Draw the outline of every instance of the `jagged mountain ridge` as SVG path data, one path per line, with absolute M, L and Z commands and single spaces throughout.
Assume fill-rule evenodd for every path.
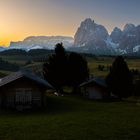
M 74 37 L 74 46 L 76 47 L 80 47 L 82 51 L 83 50 L 89 51 L 90 53 L 94 53 L 98 52 L 100 54 L 106 54 L 110 53 L 117 54 L 126 54 L 140 51 L 140 25 L 136 26 L 133 24 L 127 24 L 125 25 L 123 30 L 122 30 L 117 27 L 116 26 L 110 35 L 109 34 L 107 30 L 103 25 L 99 25 L 95 23 L 92 19 L 88 18 L 82 22 L 76 33 Z

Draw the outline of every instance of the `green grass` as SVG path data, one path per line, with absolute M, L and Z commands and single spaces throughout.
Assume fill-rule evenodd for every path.
M 8 71 L 0 70 L 0 78 L 4 77 L 10 74 L 11 72 L 12 71 Z
M 110 59 L 107 59 L 103 61 L 104 60 L 99 60 L 91 59 L 89 60 L 88 58 L 88 65 L 90 72 L 90 74 L 101 77 L 105 77 L 108 73 L 110 71 L 105 70 L 103 71 L 99 71 L 98 69 L 98 65 L 104 65 L 106 68 L 106 66 L 110 66 L 112 63 L 112 59 L 108 58 Z
M 29 64 L 23 68 L 33 69 L 31 68 L 42 69 L 43 65 L 43 63 L 39 62 L 33 62 L 35 63 Z
M 25 64 L 29 59 L 30 61 L 30 57 L 28 56 L 26 56 L 22 55 L 24 56 L 20 55 L 12 55 L 14 56 L 10 55 L 12 56 L 0 56 L 3 60 L 8 61 L 10 63 L 15 63 L 19 65 L 20 66 L 26 65 Z
M 127 62 L 130 69 L 136 69 L 140 70 L 140 59 L 136 59 L 132 60 L 134 59 L 130 60 L 130 58 Z
M 46 109 L 38 111 L 30 112 L 19 113 L 17 112 L 1 111 L 0 116 L 0 139 L 3 140 L 62 140 L 105 140 L 139 140 L 140 138 L 140 106 L 135 103 L 123 102 L 96 102 L 85 100 L 81 98 L 77 97 L 48 97 L 47 101 L 47 105 Z
M 107 66 L 111 66 L 111 65 L 115 58 L 105 57 L 96 57 L 98 58 L 90 57 L 86 57 L 88 64 L 88 65 L 90 72 L 91 75 L 102 77 L 106 77 L 106 76 L 109 72 L 109 70 L 99 71 L 98 69 L 98 65 L 104 65 L 105 67 Z M 43 69 L 42 68 L 43 63 L 41 62 L 31 62 L 33 63 L 25 66 L 26 62 L 29 60 L 31 60 L 31 57 L 29 56 L 19 55 L 19 56 L 17 55 L 3 56 L 4 55 L 0 56 L 2 59 L 8 61 L 10 63 L 15 63 L 21 67 L 26 68 L 32 70 L 40 69 L 39 70 L 39 71 Z M 138 59 L 128 59 L 126 60 L 130 69 L 136 69 L 140 70 L 140 60 Z
M 109 72 L 108 70 L 100 71 L 98 69 L 98 65 L 104 65 L 105 67 L 107 66 L 111 66 L 114 60 L 114 58 L 101 58 L 97 60 L 89 58 L 86 60 L 88 61 L 88 65 L 90 72 L 90 74 L 92 74 L 96 76 L 102 77 L 106 77 L 106 76 Z M 128 65 L 129 69 L 136 69 L 140 70 L 140 59 L 127 59 L 126 61 Z

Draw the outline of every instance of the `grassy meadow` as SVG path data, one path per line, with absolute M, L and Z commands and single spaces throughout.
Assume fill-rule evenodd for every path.
M 43 109 L 34 111 L 28 110 L 24 112 L 20 112 L 4 110 L 0 110 L 0 140 L 94 140 L 92 139 L 99 140 L 140 140 L 140 135 L 140 101 L 135 101 L 138 99 L 130 99 L 126 101 L 121 102 L 117 101 L 118 102 L 93 101 L 87 100 L 81 97 L 71 96 L 58 97 L 47 95 L 47 106 Z M 90 74 L 96 76 L 105 77 L 109 71 L 106 67 L 111 65 L 114 59 L 115 58 L 109 57 L 97 57 L 99 58 L 91 57 L 86 57 L 88 63 Z M 39 62 L 33 61 L 31 63 L 27 63 L 32 57 L 5 55 L 7 56 L 2 55 L 1 58 L 9 63 L 16 64 L 23 68 L 35 71 L 41 71 L 42 69 L 43 62 Z M 130 69 L 140 69 L 140 59 L 126 59 L 127 62 Z M 0 75 L 2 77 L 11 73 L 11 71 L 0 70 Z M 98 65 L 104 65 L 105 67 L 104 71 L 99 71 Z
M 111 66 L 113 62 L 115 59 L 116 58 L 105 57 L 104 59 L 103 57 L 101 58 L 99 57 L 98 59 L 88 58 L 87 58 L 89 70 L 90 72 L 90 74 L 101 77 L 106 77 L 106 76 L 109 72 L 110 71 L 106 68 L 107 66 Z M 130 70 L 132 69 L 136 69 L 140 70 L 140 59 L 126 59 L 126 61 Z M 105 67 L 105 69 L 103 71 L 99 71 L 98 69 L 98 65 L 104 65 Z
M 99 140 L 105 139 L 110 140 L 139 140 L 140 136 L 139 131 L 140 133 L 140 105 L 134 102 L 126 102 L 128 101 L 120 102 L 107 102 L 91 101 L 78 97 L 61 97 L 47 96 L 47 106 L 43 110 L 37 111 L 16 112 L 10 111 L 0 111 L 0 139 L 3 140 L 45 140 L 94 140 L 92 139 Z
M 88 63 L 89 71 L 91 75 L 102 77 L 107 77 L 105 76 L 109 73 L 109 69 L 107 69 L 107 67 L 112 65 L 112 61 L 113 62 L 115 58 L 111 57 L 95 57 L 97 58 L 90 56 L 92 57 L 87 57 L 89 56 L 85 57 Z M 39 62 L 33 61 L 31 56 L 17 55 L 0 55 L 0 59 L 1 58 L 4 60 L 9 62 L 10 63 L 18 65 L 20 68 L 27 69 L 34 71 L 40 71 L 41 73 L 42 69 L 43 62 Z M 130 69 L 136 69 L 140 70 L 140 59 L 126 59 L 126 61 Z M 98 66 L 99 65 L 104 65 L 105 67 L 105 69 L 103 71 L 99 71 Z M 0 70 L 1 73 L 8 74 L 11 72 L 9 71 Z M 31 59 L 31 63 L 29 64 L 28 65 L 28 61 L 30 61 Z

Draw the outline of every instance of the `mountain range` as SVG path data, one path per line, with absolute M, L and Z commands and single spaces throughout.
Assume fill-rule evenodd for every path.
M 97 54 L 126 54 L 139 53 L 140 51 L 140 25 L 136 26 L 133 24 L 126 24 L 122 30 L 117 27 L 114 28 L 114 29 L 109 36 L 109 34 L 106 28 L 102 25 L 96 24 L 93 19 L 88 18 L 82 22 L 76 33 L 74 37 L 74 46 L 77 47 L 81 48 L 76 50 L 80 50 L 84 52 L 91 52 Z
M 74 36 L 74 38 L 67 36 L 31 36 L 24 39 L 23 41 L 13 42 L 10 43 L 9 49 L 23 49 L 29 51 L 27 50 L 36 49 L 54 49 L 54 47 L 57 43 L 62 42 L 63 42 L 64 46 L 70 51 L 74 51 L 79 52 L 97 54 L 110 55 L 131 54 L 135 55 L 136 54 L 140 55 L 140 25 L 136 26 L 135 25 L 130 23 L 125 25 L 123 29 L 119 29 L 121 28 L 115 27 L 111 33 L 112 34 L 109 34 L 106 28 L 102 25 L 95 23 L 95 21 L 89 18 L 88 18 L 81 22 L 81 23 Z M 0 51 L 2 51 L 6 49 L 0 46 Z
M 26 38 L 22 41 L 16 42 L 11 42 L 10 44 L 10 48 L 19 49 L 23 49 L 29 51 L 27 50 L 34 49 L 54 49 L 54 46 L 59 42 L 63 42 L 63 43 L 66 48 L 71 46 L 73 43 L 73 39 L 72 37 L 62 36 L 31 36 Z

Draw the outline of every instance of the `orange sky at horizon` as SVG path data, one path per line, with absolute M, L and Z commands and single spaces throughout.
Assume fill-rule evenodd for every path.
M 75 32 L 73 30 L 73 33 L 71 32 L 68 33 L 68 31 L 64 32 L 60 32 L 60 31 L 56 32 L 58 31 L 52 32 L 54 31 L 50 29 L 52 31 L 47 31 L 46 33 L 42 33 L 36 32 L 37 33 L 31 32 L 20 32 L 22 33 L 17 32 L 10 34 L 6 33 L 8 34 L 4 34 L 0 33 L 0 46 L 7 46 L 5 47 L 9 46 L 10 42 L 12 41 L 14 42 L 19 41 L 23 41 L 26 37 L 33 36 L 59 36 L 59 35 L 64 36 L 69 36 L 73 37 Z M 59 34 L 57 33 L 59 32 L 60 33 Z
M 1 18 L 0 27 L 0 46 L 9 46 L 10 42 L 13 41 L 21 41 L 25 39 L 26 37 L 31 36 L 41 36 L 39 35 L 46 36 L 54 36 L 58 35 L 65 36 L 70 36 L 74 37 L 74 35 L 77 29 L 80 25 L 80 22 L 89 17 L 89 14 L 86 15 L 81 13 L 81 11 L 78 11 L 77 7 L 74 8 L 74 6 L 71 8 L 66 5 L 62 7 L 61 3 L 57 3 L 58 1 L 54 2 L 51 0 L 1 0 L 0 3 L 0 20 Z M 98 20 L 98 18 L 100 22 L 104 23 L 103 19 L 97 16 L 93 17 Z M 108 23 L 105 24 L 108 25 Z
M 15 35 L 10 37 L 9 35 L 8 35 L 4 37 L 1 37 L 0 35 L 0 46 L 7 47 L 9 47 L 10 43 L 10 42 L 14 42 L 23 41 L 26 37 L 33 36 L 69 36 L 73 37 L 73 35 L 68 34 L 70 35 L 64 34 L 36 34 L 38 33 L 34 34 L 22 35 L 18 36 L 20 35 L 15 36 Z
M 50 4 L 52 3 L 47 3 L 47 1 L 41 0 L 42 2 L 41 4 L 40 2 L 36 0 L 32 1 L 33 0 L 1 0 L 0 3 L 0 20 L 1 18 L 0 27 L 0 46 L 9 46 L 10 41 L 21 41 L 25 39 L 26 37 L 31 36 L 53 36 L 57 35 L 68 36 L 74 36 L 76 29 L 76 27 L 69 17 L 65 18 L 65 20 L 69 23 L 67 23 L 63 20 L 59 20 L 59 16 L 60 17 L 64 18 L 65 14 L 63 15 L 62 11 L 60 11 L 59 15 L 51 14 L 49 13 L 53 13 L 53 10 L 51 9 L 52 5 L 54 7 L 55 5 Z M 45 9 L 42 4 L 42 3 L 44 3 L 45 1 Z M 34 6 L 32 3 L 34 2 Z
M 114 0 L 108 0 L 108 2 L 101 0 L 62 0 L 0 0 L 0 46 L 9 46 L 10 41 L 20 41 L 24 40 L 27 36 L 54 36 L 58 35 L 65 36 L 70 36 L 74 37 L 74 35 L 80 25 L 81 21 L 85 20 L 87 18 L 91 18 L 98 24 L 104 25 L 107 29 L 110 34 L 114 27 L 118 27 L 122 29 L 126 23 L 133 23 L 137 25 L 140 23 L 139 16 L 140 9 L 139 8 L 140 0 L 133 0 L 136 2 L 132 2 L 131 0 L 118 0 L 114 2 Z M 128 2 L 126 6 L 126 1 Z

